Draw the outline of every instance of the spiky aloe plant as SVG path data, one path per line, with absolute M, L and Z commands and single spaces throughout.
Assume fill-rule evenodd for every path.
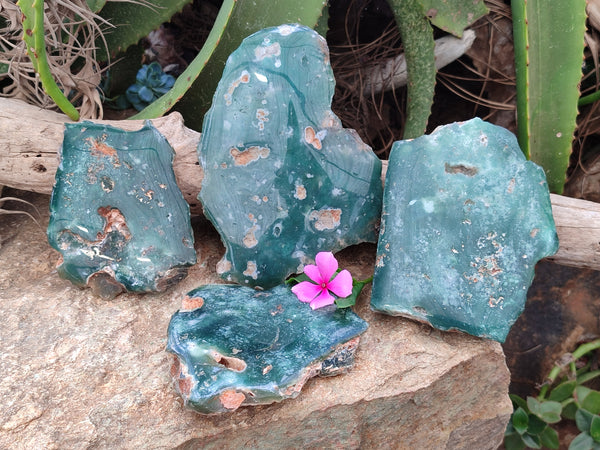
M 300 2 L 293 2 L 280 0 L 272 1 L 260 0 L 246 1 L 224 0 L 214 25 L 202 49 L 185 71 L 180 75 L 171 90 L 132 118 L 139 119 L 148 119 L 163 115 L 177 103 L 177 109 L 182 112 L 186 120 L 186 125 L 200 130 L 204 114 L 210 106 L 214 92 L 220 78 L 228 56 L 237 48 L 245 37 L 263 28 L 289 23 L 299 23 L 314 28 L 317 24 L 327 0 L 307 0 Z
M 526 156 L 543 167 L 546 173 L 549 187 L 552 192 L 561 193 L 564 185 L 576 122 L 583 53 L 586 15 L 585 10 L 586 0 L 512 0 L 513 28 L 517 85 L 517 115 L 519 144 Z

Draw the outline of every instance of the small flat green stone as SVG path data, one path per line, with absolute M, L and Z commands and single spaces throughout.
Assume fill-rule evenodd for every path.
M 300 302 L 287 286 L 278 286 L 266 291 L 257 291 L 248 287 L 232 285 L 206 285 L 191 291 L 184 300 L 182 309 L 174 314 L 169 325 L 167 350 L 176 356 L 171 372 L 176 389 L 181 395 L 187 407 L 201 413 L 209 414 L 233 411 L 242 405 L 268 404 L 297 396 L 305 382 L 314 375 L 329 376 L 348 371 L 352 365 L 354 352 L 358 344 L 358 336 L 367 329 L 367 324 L 349 309 L 338 309 L 334 306 L 313 310 L 306 304 Z
M 380 177 L 382 163 L 353 130 L 344 129 L 330 107 L 335 85 L 325 40 L 311 29 L 298 25 L 283 25 L 263 30 L 247 38 L 229 58 L 209 111 L 205 116 L 199 154 L 204 173 L 200 197 L 205 213 L 218 230 L 226 248 L 226 254 L 216 269 L 223 278 L 244 285 L 268 288 L 280 284 L 289 274 L 301 272 L 304 264 L 311 263 L 319 251 L 337 251 L 347 246 L 366 241 L 375 242 L 381 207 L 382 189 Z
M 454 329 L 503 342 L 511 326 L 522 312 L 537 260 L 557 252 L 558 243 L 545 176 L 542 168 L 525 159 L 513 134 L 501 127 L 475 119 L 438 128 L 430 135 L 407 141 L 398 141 L 393 146 L 386 178 L 383 209 L 371 303 L 373 309 L 387 314 L 408 316 L 445 330 Z
M 89 286 L 99 295 L 110 298 L 125 290 L 137 292 L 163 291 L 187 275 L 187 267 L 196 263 L 189 209 L 176 183 L 172 165 L 174 153 L 167 141 L 149 122 L 140 130 L 132 132 L 89 122 L 66 124 L 60 162 L 51 199 L 51 214 L 47 233 L 50 244 L 64 256 L 58 268 L 59 275 L 80 286 Z

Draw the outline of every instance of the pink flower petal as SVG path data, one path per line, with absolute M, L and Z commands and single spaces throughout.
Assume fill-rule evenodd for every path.
M 352 292 L 352 283 L 353 285 L 352 277 L 349 271 L 344 269 L 345 270 L 340 271 L 333 280 L 329 282 L 327 288 L 340 298 L 344 298 L 349 296 Z
M 319 268 L 315 265 L 306 265 L 304 268 L 304 273 L 312 280 L 319 285 L 323 282 Z M 329 280 L 324 280 L 325 282 Z
M 316 309 L 333 304 L 335 300 L 333 296 L 326 290 L 323 290 L 319 295 L 310 302 L 310 306 L 313 310 Z
M 315 284 L 308 281 L 304 281 L 299 283 L 292 287 L 292 292 L 297 296 L 300 301 L 305 302 L 310 302 L 318 296 L 323 290 L 320 286 Z
M 324 282 L 328 282 L 331 278 L 338 268 L 338 263 L 332 252 L 319 252 L 316 256 L 315 261 Z

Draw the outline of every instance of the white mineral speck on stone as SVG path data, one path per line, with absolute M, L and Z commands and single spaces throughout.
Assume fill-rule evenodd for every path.
M 434 202 L 430 200 L 422 200 L 422 203 L 423 209 L 425 212 L 430 213 L 434 212 Z
M 277 30 L 282 36 L 286 36 L 296 31 L 296 27 L 289 25 L 280 25 Z
M 254 74 L 257 79 L 262 82 L 268 82 L 268 81 L 267 77 L 262 74 L 255 72 Z

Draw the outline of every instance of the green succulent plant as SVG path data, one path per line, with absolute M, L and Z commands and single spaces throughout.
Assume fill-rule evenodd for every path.
M 560 441 L 557 431 L 550 426 L 564 420 L 573 420 L 581 433 L 572 440 L 568 450 L 600 450 L 600 392 L 583 385 L 600 376 L 600 370 L 593 370 L 590 362 L 577 369 L 576 362 L 588 354 L 600 348 L 600 339 L 582 345 L 572 354 L 569 362 L 565 365 L 556 365 L 548 375 L 546 384 L 542 387 L 537 397 L 528 396 L 526 400 L 516 395 L 510 396 L 515 408 L 506 430 L 504 445 L 507 450 L 520 450 L 526 448 L 543 448 L 558 449 Z M 559 378 L 566 368 L 567 374 Z
M 164 73 L 159 63 L 154 62 L 149 65 L 143 65 L 136 75 L 136 82 L 127 89 L 126 94 L 128 101 L 132 104 L 134 108 L 140 111 L 169 91 L 173 86 L 175 82 L 175 78 L 171 75 Z

